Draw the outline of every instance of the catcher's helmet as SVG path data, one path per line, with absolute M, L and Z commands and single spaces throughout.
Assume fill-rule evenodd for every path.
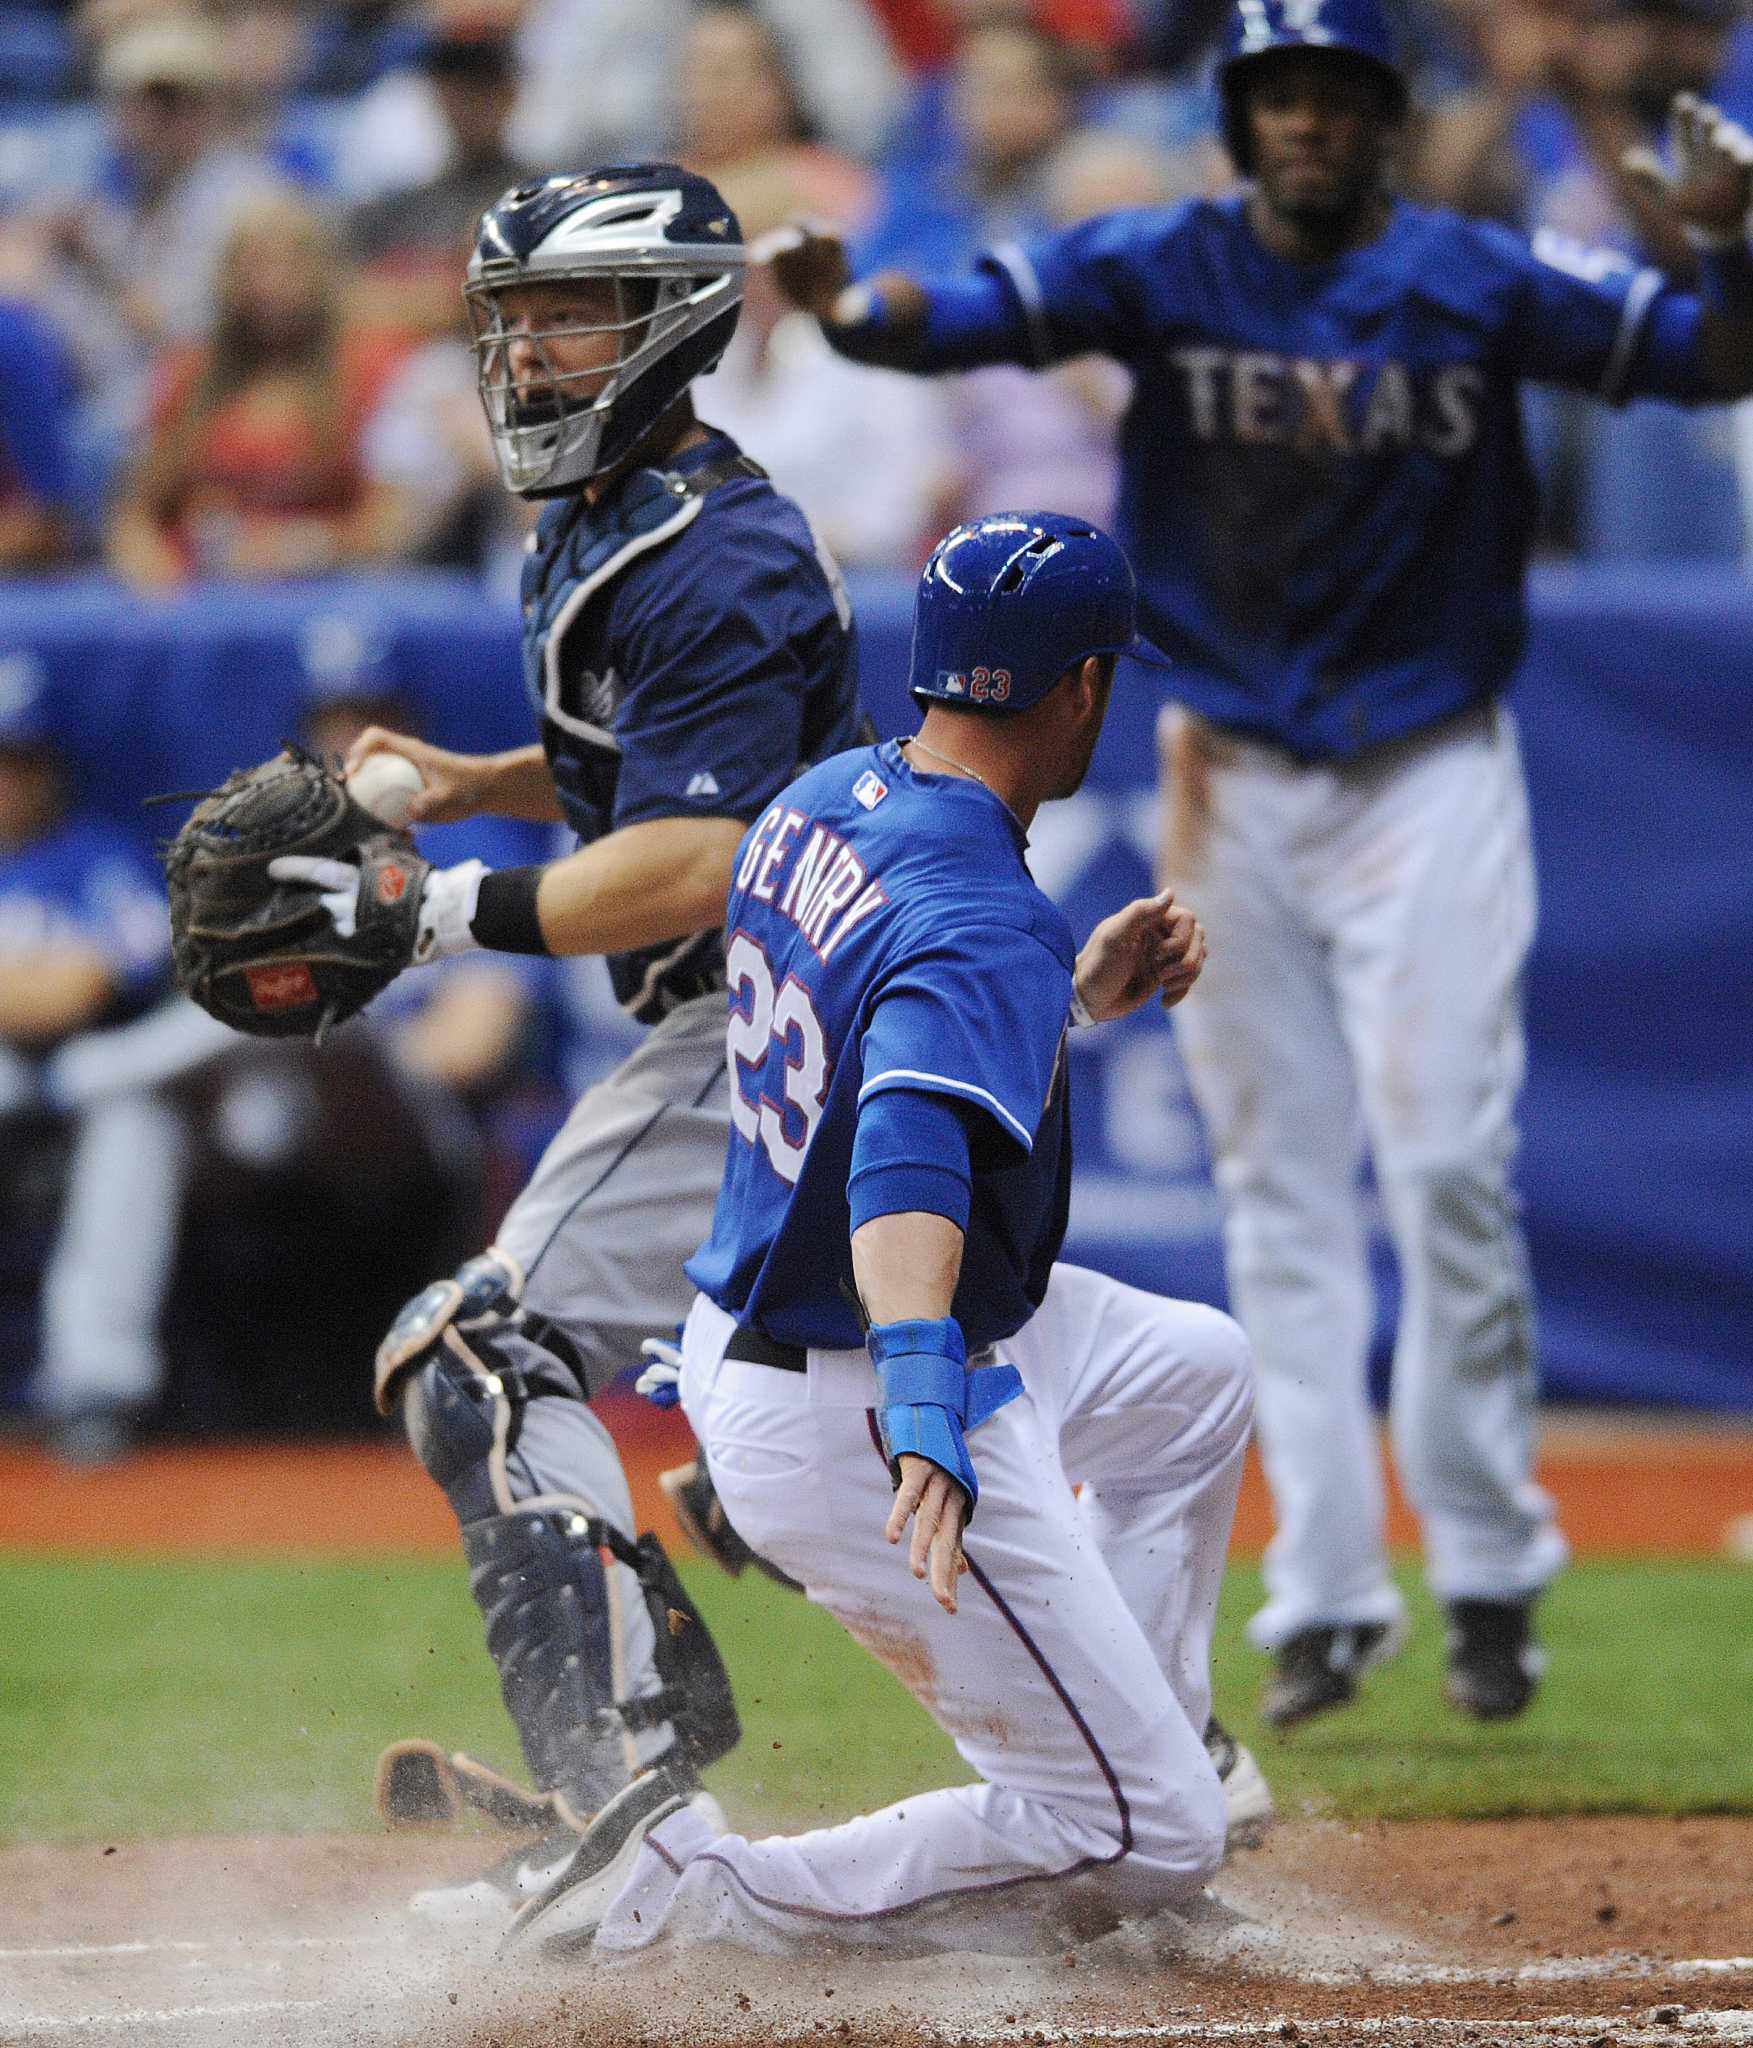
M 1331 51 L 1366 67 L 1382 87 L 1392 118 L 1402 118 L 1409 104 L 1406 83 L 1398 65 L 1394 35 L 1379 0 L 1239 0 L 1225 33 L 1223 57 L 1218 71 L 1224 141 L 1239 171 L 1250 172 L 1251 155 L 1243 105 L 1246 87 L 1263 63 L 1284 50 L 1318 49 Z
M 474 326 L 478 381 L 503 481 L 520 496 L 545 497 L 576 488 L 624 457 L 693 379 L 714 366 L 734 331 L 742 297 L 746 253 L 737 219 L 712 183 L 671 163 L 608 166 L 519 185 L 482 215 L 464 289 Z M 510 368 L 509 334 L 498 296 L 510 286 L 603 279 L 615 286 L 613 318 L 526 333 L 544 365 L 540 392 L 520 396 Z M 616 352 L 608 371 L 563 372 L 554 366 L 548 342 L 589 332 L 613 334 Z
M 1084 520 L 1053 513 L 1005 513 L 986 516 L 954 528 L 935 549 L 923 572 L 915 607 L 910 686 L 916 700 L 1004 714 L 1027 709 L 1046 696 L 1069 670 L 1090 655 L 1127 653 L 1163 667 L 1167 660 L 1136 635 L 1136 588 L 1130 565 L 1116 541 Z

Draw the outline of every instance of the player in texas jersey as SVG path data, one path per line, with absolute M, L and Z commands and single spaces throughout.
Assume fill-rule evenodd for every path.
M 1639 165 L 1701 251 L 1696 295 L 1614 257 L 1541 242 L 1396 198 L 1388 168 L 1408 97 L 1377 0 L 1241 0 L 1220 75 L 1226 142 L 1249 183 L 1233 196 L 1098 218 L 1028 248 L 991 251 L 967 277 L 920 283 L 892 273 L 852 287 L 837 243 L 803 235 L 779 275 L 847 354 L 922 371 L 1110 352 L 1133 371 L 1118 523 L 1139 575 L 1144 626 L 1175 659 L 1164 877 L 1195 888 L 1218 944 L 1214 966 L 1174 1023 L 1217 1161 L 1231 1300 L 1261 1359 L 1260 1434 L 1279 1519 L 1253 1639 L 1276 1656 L 1266 1718 L 1284 1726 L 1352 1699 L 1359 1672 L 1396 1646 L 1404 1605 L 1386 1567 L 1381 1476 L 1364 1380 L 1372 1314 L 1358 1154 L 1366 1131 L 1404 1284 L 1391 1396 L 1395 1458 L 1423 1525 L 1429 1578 L 1450 1619 L 1447 1698 L 1480 1719 L 1520 1713 L 1540 1676 L 1530 1610 L 1566 1554 L 1548 1499 L 1532 1482 L 1535 1388 L 1528 1270 L 1510 1175 L 1523 1055 L 1519 977 L 1532 929 L 1532 860 L 1514 730 L 1498 702 L 1521 648 L 1533 497 L 1517 408 L 1524 378 L 1621 399 L 1722 400 L 1753 391 L 1753 256 L 1746 242 L 1753 140 L 1695 100 L 1676 101 L 1674 165 Z
M 1135 643 L 1133 579 L 1115 543 L 1072 518 L 1020 513 L 957 528 L 927 564 L 918 602 L 911 682 L 927 718 L 912 740 L 844 754 L 808 772 L 768 805 L 742 844 L 727 915 L 732 1136 L 711 1237 L 688 1268 L 701 1290 L 683 1334 L 680 1393 L 733 1524 L 913 1688 L 982 1780 L 802 1836 L 753 1841 L 718 1829 L 650 1774 L 598 1819 L 572 1870 L 522 1917 L 525 1936 L 616 1951 L 697 1938 L 781 1951 L 833 1939 L 905 1953 L 1049 1947 L 1194 1898 L 1223 1854 L 1226 1802 L 1201 1734 L 1209 1709 L 1208 1644 L 1252 1402 L 1246 1342 L 1229 1318 L 1059 1264 L 1070 1165 L 1063 1039 L 1073 1017 L 1101 1019 L 1186 992 L 1204 957 L 1198 921 L 1166 894 L 1132 903 L 1099 926 L 1082 952 L 1024 864 L 1036 808 L 1078 788 L 1101 724 L 1119 652 Z

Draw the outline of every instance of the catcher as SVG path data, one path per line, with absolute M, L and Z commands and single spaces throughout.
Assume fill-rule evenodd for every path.
M 850 606 L 803 516 L 729 439 L 695 420 L 688 387 L 721 353 L 739 314 L 745 255 L 735 216 L 706 181 L 661 163 L 552 178 L 513 189 L 484 215 L 464 286 L 475 328 L 479 386 L 505 484 L 546 504 L 524 572 L 525 677 L 541 743 L 486 758 L 457 755 L 375 727 L 355 743 L 348 768 L 394 754 L 420 771 L 413 820 L 442 823 L 484 813 L 569 823 L 583 846 L 540 868 L 429 867 L 315 763 L 290 755 L 234 780 L 199 809 L 170 855 L 179 973 L 195 996 L 241 1029 L 309 1031 L 341 1021 L 405 966 L 472 950 L 605 957 L 619 1001 L 649 1033 L 621 1068 L 581 1098 L 488 1250 L 408 1304 L 379 1351 L 376 1390 L 455 1509 L 488 1645 L 539 1796 L 511 1816 L 556 1823 L 474 1882 L 420 1894 L 416 1909 L 449 1920 L 509 1914 L 573 1854 L 580 1824 L 651 1766 L 684 1798 L 698 1797 L 698 1769 L 736 1742 L 737 1720 L 717 1654 L 653 1536 L 634 1541 L 632 1499 L 610 1435 L 587 1404 L 692 1298 L 681 1264 L 706 1235 L 727 1144 L 722 916 L 741 834 L 801 766 L 851 746 L 860 732 Z M 418 1744 L 393 1755 L 379 1793 L 401 1819 L 441 1819 L 461 1805 L 506 1808 L 475 1767 Z

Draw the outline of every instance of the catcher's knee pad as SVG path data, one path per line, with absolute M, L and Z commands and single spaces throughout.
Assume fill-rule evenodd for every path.
M 433 1479 L 450 1494 L 456 1481 L 491 1451 L 503 1454 L 515 1445 L 524 1405 L 538 1394 L 584 1400 L 581 1362 L 566 1331 L 523 1307 L 516 1296 L 521 1277 L 513 1261 L 495 1248 L 465 1263 L 452 1278 L 433 1283 L 402 1308 L 376 1356 L 375 1397 L 379 1411 L 388 1415 L 400 1399 L 410 1440 Z M 467 1521 L 486 1509 L 467 1511 L 459 1502 L 459 1516 Z
M 460 1266 L 455 1276 L 432 1283 L 402 1307 L 378 1349 L 375 1361 L 374 1400 L 380 1414 L 392 1414 L 406 1375 L 445 1350 L 489 1375 L 495 1362 L 479 1355 L 496 1327 L 512 1324 L 524 1314 L 517 1300 L 523 1276 L 513 1260 L 495 1247 Z
M 545 1507 L 483 1518 L 463 1528 L 465 1555 L 505 1702 L 537 1784 L 558 1794 L 579 1818 L 586 1818 L 624 1786 L 642 1765 L 667 1755 L 691 1774 L 730 1751 L 740 1737 L 740 1726 L 720 1654 L 654 1535 L 632 1544 L 608 1523 L 564 1508 Z M 650 1629 L 657 1685 L 638 1696 L 617 1697 L 615 1680 L 631 1625 L 621 1603 L 628 1597 L 628 1572 Z M 658 1752 L 640 1738 L 667 1725 L 674 1739 Z

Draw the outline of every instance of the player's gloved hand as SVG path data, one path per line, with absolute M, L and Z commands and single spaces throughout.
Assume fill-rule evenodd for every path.
M 1021 1377 L 1013 1365 L 994 1366 L 968 1372 L 964 1337 L 954 1318 L 906 1320 L 871 1326 L 866 1341 L 882 1387 L 879 1429 L 895 1483 L 900 1484 L 900 1457 L 908 1454 L 925 1458 L 949 1474 L 968 1496 L 968 1520 L 978 1500 L 978 1485 L 965 1436 L 1023 1391 Z
M 635 1382 L 635 1391 L 658 1409 L 671 1409 L 679 1404 L 679 1381 L 682 1365 L 682 1353 L 677 1343 L 658 1337 L 647 1337 L 641 1344 L 641 1354 L 652 1362 L 643 1368 Z
M 413 959 L 417 965 L 480 948 L 470 929 L 486 864 L 473 860 L 445 869 L 433 869 L 427 876 L 421 899 Z M 306 884 L 315 890 L 339 937 L 350 940 L 357 927 L 361 869 L 353 862 L 322 856 L 286 855 L 271 861 L 267 872 L 276 881 Z
M 339 936 L 345 939 L 353 937 L 357 928 L 358 898 L 361 870 L 356 863 L 328 857 L 287 855 L 269 862 L 268 873 L 273 880 L 307 884 L 318 892 L 320 902 Z

